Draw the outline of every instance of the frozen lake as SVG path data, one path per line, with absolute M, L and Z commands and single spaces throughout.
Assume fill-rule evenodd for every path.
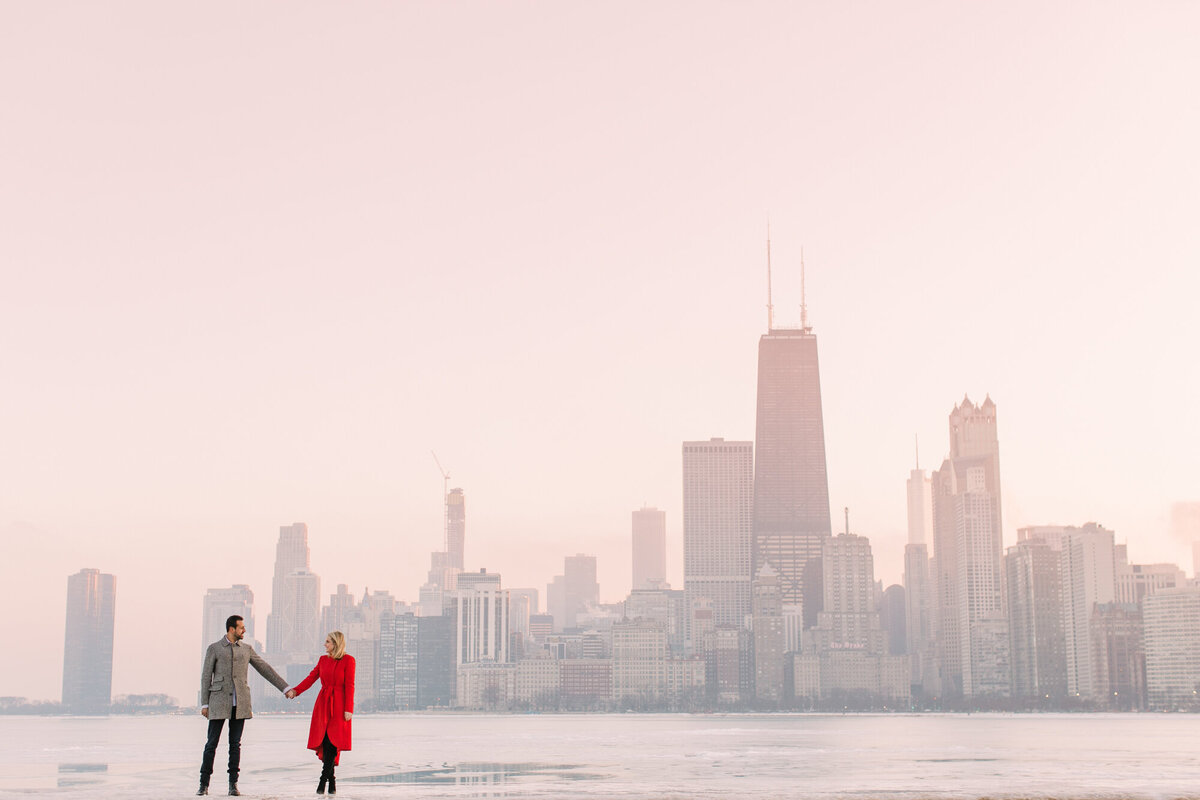
M 355 720 L 355 749 L 343 756 L 338 796 L 348 798 L 586 797 L 645 798 L 803 797 L 826 798 L 1200 798 L 1200 714 L 1089 715 L 548 715 L 413 715 L 364 716 Z M 0 717 L 0 797 L 45 794 L 68 797 L 179 798 L 195 792 L 206 724 L 196 716 L 84 718 Z M 245 726 L 240 787 L 247 796 L 269 798 L 312 797 L 320 762 L 304 748 L 308 717 L 259 715 Z M 214 795 L 225 794 L 225 743 L 223 739 L 213 780 Z

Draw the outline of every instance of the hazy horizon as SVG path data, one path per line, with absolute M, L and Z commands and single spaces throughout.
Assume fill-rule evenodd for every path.
M 770 216 L 776 322 L 798 323 L 803 246 L 809 318 L 819 342 L 830 499 L 836 533 L 847 505 L 852 531 L 871 538 L 877 579 L 899 583 L 906 535 L 905 486 L 919 436 L 922 468 L 935 469 L 948 450 L 947 414 L 965 396 L 997 403 L 1005 546 L 1023 525 L 1096 521 L 1112 529 L 1135 563 L 1174 561 L 1191 574 L 1190 543 L 1168 535 L 1169 504 L 1200 499 L 1195 336 L 1185 326 L 1200 288 L 1200 191 L 1199 6 L 1180 3 L 980 7 L 947 2 L 811 7 L 787 3 L 586 5 L 376 4 L 347 9 L 263 3 L 206 16 L 147 2 L 111 6 L 17 4 L 0 11 L 0 147 L 8 156 L 0 182 L 2 433 L 0 527 L 9 555 L 0 568 L 3 633 L 33 649 L 34 661 L 4 660 L 0 694 L 59 698 L 67 575 L 89 566 L 117 575 L 114 693 L 165 692 L 192 702 L 204 590 L 249 583 L 263 639 L 278 526 L 304 521 L 324 597 L 344 583 L 413 600 L 441 538 L 442 483 L 431 449 L 467 496 L 466 566 L 501 572 L 505 586 L 544 589 L 569 553 L 596 554 L 602 601 L 621 600 L 630 587 L 630 512 L 646 504 L 667 511 L 669 581 L 682 588 L 681 442 L 717 438 L 753 440 L 757 338 L 766 330 L 766 224 Z

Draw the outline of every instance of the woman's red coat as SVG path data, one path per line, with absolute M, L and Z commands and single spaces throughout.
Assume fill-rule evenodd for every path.
M 354 704 L 355 659 L 349 655 L 344 655 L 339 660 L 326 656 L 321 656 L 313 670 L 295 689 L 298 694 L 303 693 L 319 678 L 321 687 L 313 709 L 308 744 L 308 748 L 313 749 L 320 758 L 324 738 L 327 732 L 331 742 L 339 752 L 351 749 L 351 721 L 345 719 L 343 711 L 353 713 Z

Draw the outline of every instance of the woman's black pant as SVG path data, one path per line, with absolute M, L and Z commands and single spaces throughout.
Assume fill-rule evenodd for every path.
M 337 750 L 334 746 L 329 738 L 328 733 L 326 733 L 322 742 L 323 764 L 323 773 L 328 776 L 334 775 L 334 762 L 337 756 Z

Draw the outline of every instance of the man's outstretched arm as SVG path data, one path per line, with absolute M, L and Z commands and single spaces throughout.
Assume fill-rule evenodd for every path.
M 281 692 L 286 692 L 288 685 L 287 681 L 283 678 L 251 647 L 250 652 L 249 663 L 254 669 Z

